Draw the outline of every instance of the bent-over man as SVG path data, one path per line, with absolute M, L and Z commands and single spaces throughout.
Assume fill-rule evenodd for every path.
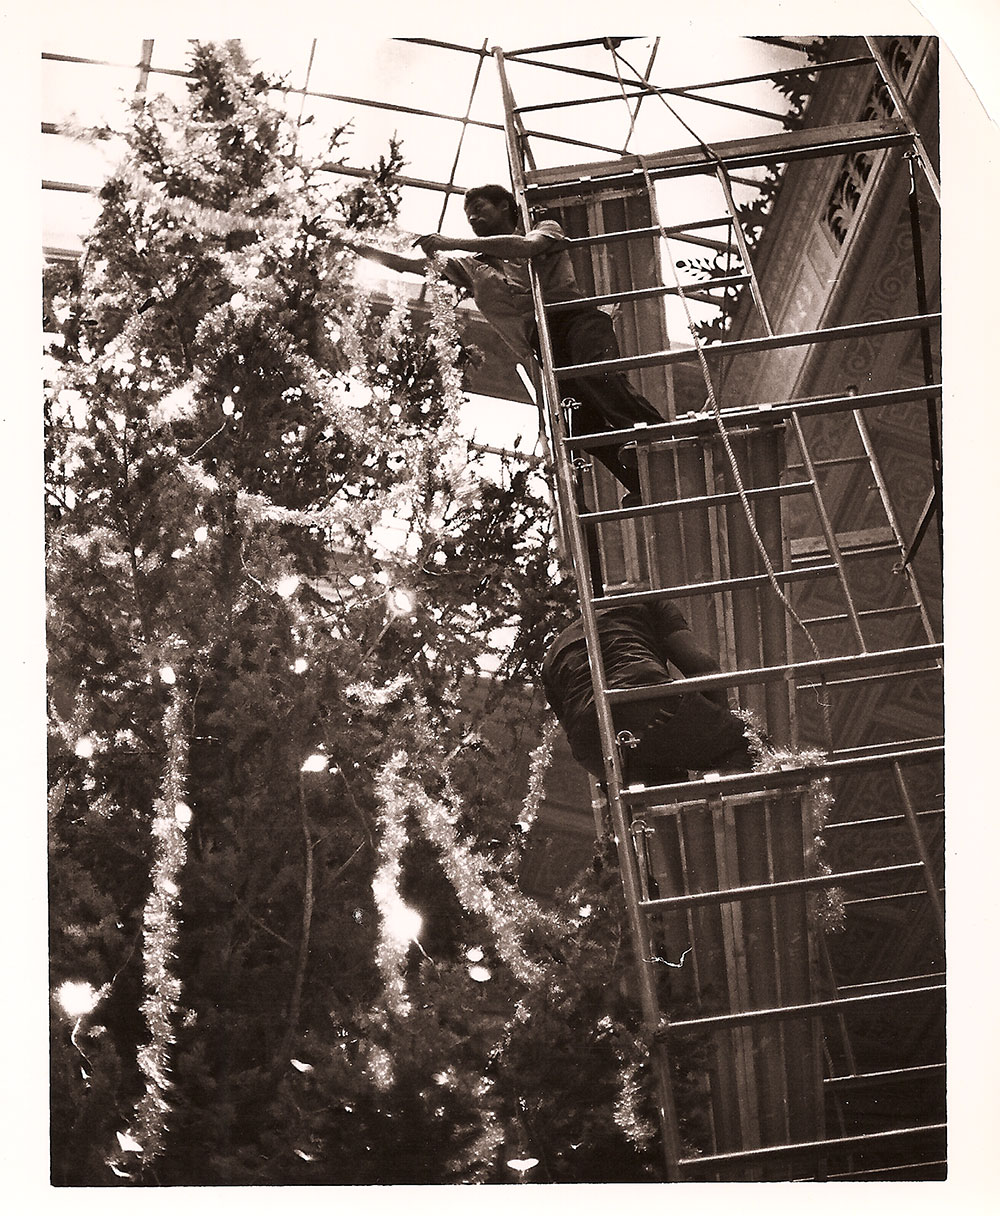
M 730 711 L 724 688 L 704 693 L 692 692 L 616 706 L 612 714 L 616 731 L 628 730 L 638 741 L 635 746 L 622 748 L 625 783 L 663 784 L 685 780 L 687 770 L 748 770 L 753 767 L 744 721 Z M 671 664 L 684 676 L 691 677 L 720 671 L 717 662 L 699 646 L 681 612 L 667 599 L 642 604 L 598 609 L 596 615 L 607 688 L 622 688 L 672 682 Z M 541 672 L 545 695 L 565 731 L 574 757 L 598 779 L 604 780 L 605 772 L 583 623 L 580 618 L 561 631 L 548 650 Z

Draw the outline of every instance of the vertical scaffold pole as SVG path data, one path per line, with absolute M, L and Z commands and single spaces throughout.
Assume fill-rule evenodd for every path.
M 564 506 L 559 515 L 568 532 L 593 682 L 596 708 L 606 774 L 607 797 L 618 852 L 625 904 L 636 963 L 641 1009 L 657 1083 L 659 1112 L 667 1181 L 679 1181 L 680 1142 L 668 1056 L 661 1032 L 665 1021 L 659 1005 L 649 935 L 641 908 L 638 867 L 622 801 L 622 776 L 610 708 L 605 697 L 606 681 L 590 587 L 590 567 L 583 527 L 571 504 L 575 503 L 574 488 L 565 445 L 565 431 L 559 408 L 560 395 L 553 367 L 550 337 L 537 272 L 528 264 L 541 359 L 542 387 L 554 440 L 554 457 L 559 498 Z M 514 102 L 507 77 L 502 48 L 491 49 L 497 64 L 503 98 L 506 141 L 513 188 L 526 228 L 529 224 L 522 156 L 514 123 Z
M 928 152 L 894 74 L 875 37 L 865 36 L 864 40 L 900 118 L 908 129 L 919 161 L 929 186 L 939 206 L 941 202 L 941 191 L 940 182 L 932 166 Z

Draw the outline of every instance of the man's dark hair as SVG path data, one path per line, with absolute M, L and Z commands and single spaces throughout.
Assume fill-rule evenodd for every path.
M 504 202 L 508 205 L 512 221 L 516 224 L 520 218 L 516 200 L 511 191 L 498 184 L 486 184 L 468 189 L 464 196 L 465 203 L 476 198 L 482 198 L 494 205 Z

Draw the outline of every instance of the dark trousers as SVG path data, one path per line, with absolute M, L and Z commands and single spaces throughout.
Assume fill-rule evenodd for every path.
M 699 693 L 694 692 L 652 701 L 626 704 L 615 711 L 614 720 L 617 731 L 629 731 L 640 739 L 636 745 L 621 748 L 625 783 L 664 784 L 686 780 L 686 771 L 721 768 L 748 772 L 753 766 L 743 719 Z M 583 720 L 570 726 L 567 733 L 574 757 L 601 781 L 605 777 L 596 714 L 592 707 Z
M 665 421 L 647 399 L 637 392 L 623 373 L 606 372 L 592 376 L 558 379 L 561 398 L 572 397 L 581 403 L 572 413 L 570 428 L 572 434 L 580 435 L 627 428 L 641 422 L 653 424 Z M 568 310 L 551 313 L 548 321 L 555 367 L 603 361 L 621 357 L 610 316 L 596 308 L 585 307 L 579 310 Z M 615 478 L 631 492 L 639 492 L 638 469 L 623 464 L 615 447 L 594 448 L 593 455 L 611 471 Z

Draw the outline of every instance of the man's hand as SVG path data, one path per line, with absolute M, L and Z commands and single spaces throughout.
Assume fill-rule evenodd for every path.
M 416 238 L 413 242 L 413 246 L 419 246 L 425 255 L 429 257 L 435 253 L 452 248 L 452 242 L 440 234 L 436 234 L 432 233 L 423 235 Z

